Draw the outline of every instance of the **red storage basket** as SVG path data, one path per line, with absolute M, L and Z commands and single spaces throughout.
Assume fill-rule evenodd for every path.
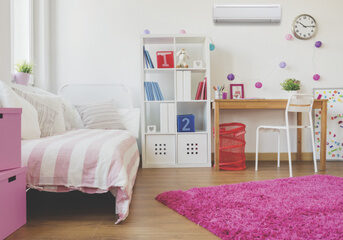
M 223 170 L 242 170 L 246 168 L 245 159 L 246 161 L 245 154 L 245 130 L 246 126 L 241 123 L 228 123 L 224 124 L 220 124 L 220 128 L 219 135 L 220 142 L 219 151 L 220 151 L 219 158 L 219 168 Z

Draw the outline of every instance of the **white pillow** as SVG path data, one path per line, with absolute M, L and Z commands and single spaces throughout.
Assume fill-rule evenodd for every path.
M 22 97 L 32 104 L 36 109 L 38 113 L 38 117 L 42 134 L 42 137 L 50 136 L 63 133 L 66 131 L 64 119 L 62 99 L 60 97 L 52 95 L 45 95 L 26 92 L 16 89 L 14 90 Z
M 8 108 L 22 108 L 21 125 L 21 139 L 35 139 L 40 137 L 41 133 L 39 126 L 38 118 L 38 114 L 35 108 L 27 101 L 19 96 L 5 83 L 0 81 L 0 100 L 3 107 Z
M 84 127 L 81 117 L 79 113 L 76 109 L 71 103 L 66 100 L 62 98 L 62 100 L 64 108 L 64 116 L 65 126 L 67 131 L 74 129 L 79 129 Z
M 82 120 L 85 128 L 96 129 L 120 129 L 124 130 L 125 128 L 120 115 L 113 101 L 108 102 L 100 103 L 93 104 L 83 105 L 76 106 L 77 110 L 78 110 Z
M 126 109 L 118 109 L 118 112 L 124 125 L 125 129 L 129 131 L 134 137 L 138 138 L 139 134 L 140 122 L 140 109 L 138 108 L 130 108 Z
M 78 112 L 73 105 L 63 98 L 61 98 L 63 106 L 63 112 L 65 128 L 68 131 L 74 129 L 79 129 L 84 127 L 80 116 Z M 59 95 L 57 95 L 36 87 L 28 86 L 17 84 L 11 84 L 12 88 L 20 90 L 24 92 L 34 93 L 44 95 L 57 97 Z

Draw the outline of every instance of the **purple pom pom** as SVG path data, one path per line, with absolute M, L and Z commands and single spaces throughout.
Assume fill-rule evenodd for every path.
M 262 88 L 262 83 L 260 82 L 256 82 L 255 85 L 255 87 L 259 89 L 260 88 Z
M 235 78 L 234 74 L 230 73 L 231 74 L 228 74 L 227 78 L 229 81 L 233 81 Z
M 279 65 L 280 68 L 285 68 L 287 66 L 286 62 L 280 62 Z
M 314 74 L 313 76 L 313 80 L 318 81 L 320 79 L 320 75 L 318 74 Z
M 150 30 L 148 29 L 146 29 L 142 32 L 145 34 L 150 34 Z
M 315 47 L 318 48 L 320 48 L 322 46 L 322 42 L 320 41 L 316 41 L 315 43 Z

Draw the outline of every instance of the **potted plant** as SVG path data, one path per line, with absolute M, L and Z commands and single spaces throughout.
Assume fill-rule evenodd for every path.
M 286 91 L 291 94 L 295 94 L 299 92 L 301 83 L 299 80 L 293 79 L 288 79 L 284 80 L 281 84 L 282 88 Z
M 33 71 L 33 66 L 32 64 L 25 61 L 21 63 L 19 63 L 16 65 L 16 69 L 17 73 L 15 75 L 15 82 L 19 84 L 26 85 L 27 85 L 30 79 L 30 77 Z

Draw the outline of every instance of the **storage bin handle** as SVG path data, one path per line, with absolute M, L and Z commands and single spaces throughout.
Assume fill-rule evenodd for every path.
M 8 181 L 9 183 L 15 181 L 16 180 L 16 176 L 11 176 L 13 177 L 8 178 Z
M 3 114 L 1 112 L 0 114 L 0 119 L 4 118 L 3 117 Z

